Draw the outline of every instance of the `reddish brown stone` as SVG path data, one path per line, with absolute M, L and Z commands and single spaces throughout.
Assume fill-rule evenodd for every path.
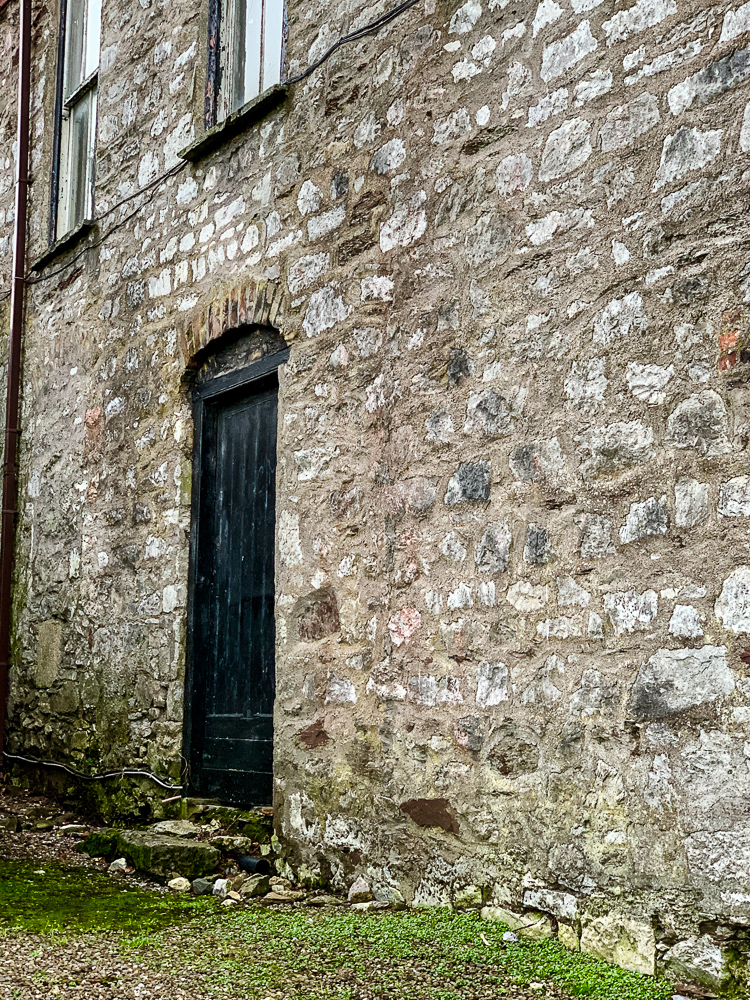
M 459 834 L 460 830 L 455 811 L 448 800 L 441 798 L 434 799 L 412 799 L 401 804 L 400 809 L 418 825 L 424 827 L 437 827 L 447 832 Z
M 324 746 L 329 743 L 331 738 L 324 728 L 322 720 L 318 720 L 299 733 L 297 738 L 300 743 L 311 749 L 316 749 Z

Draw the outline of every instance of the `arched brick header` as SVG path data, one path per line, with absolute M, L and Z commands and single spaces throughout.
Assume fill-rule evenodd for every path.
M 203 305 L 188 319 L 181 334 L 182 346 L 186 368 L 191 370 L 199 367 L 209 346 L 229 331 L 245 326 L 278 327 L 279 315 L 282 298 L 281 289 L 276 283 L 262 280 L 253 280 L 245 283 L 219 286 L 208 303 Z

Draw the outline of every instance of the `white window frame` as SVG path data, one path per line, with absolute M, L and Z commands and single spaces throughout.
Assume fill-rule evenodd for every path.
M 101 0 L 66 0 L 64 62 L 62 76 L 61 135 L 57 211 L 56 240 L 61 238 L 94 216 L 94 179 L 98 84 L 101 34 Z
M 285 0 L 222 0 L 219 33 L 219 82 L 217 106 L 217 121 L 220 122 L 272 87 L 282 81 L 285 50 Z

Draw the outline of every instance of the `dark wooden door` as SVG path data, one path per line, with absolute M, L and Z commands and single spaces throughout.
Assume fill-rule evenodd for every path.
M 275 489 L 278 380 L 275 373 L 202 401 L 199 456 L 200 468 L 197 535 L 194 556 L 192 671 L 193 683 L 191 753 L 192 784 L 200 794 L 236 804 L 270 804 L 272 800 L 273 712 L 275 681 L 274 563 L 275 541 Z

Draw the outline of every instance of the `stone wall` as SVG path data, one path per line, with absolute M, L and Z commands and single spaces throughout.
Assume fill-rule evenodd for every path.
M 302 871 L 343 885 L 363 873 L 380 894 L 422 905 L 464 900 L 551 912 L 572 940 L 642 969 L 697 961 L 714 984 L 748 944 L 750 854 L 750 593 L 748 423 L 750 336 L 750 6 L 697 0 L 469 0 L 461 6 L 425 0 L 370 38 L 343 47 L 263 120 L 194 165 L 177 154 L 202 131 L 206 14 L 176 0 L 104 3 L 97 169 L 97 231 L 41 270 L 29 296 L 24 377 L 23 491 L 9 746 L 98 766 L 137 762 L 177 777 L 180 767 L 191 458 L 190 373 L 251 298 L 292 349 L 279 392 L 276 817 Z M 36 15 L 31 255 L 45 247 L 57 13 L 41 6 Z M 292 74 L 387 8 L 290 2 L 289 67 Z M 6 125 L 0 165 L 12 158 Z

